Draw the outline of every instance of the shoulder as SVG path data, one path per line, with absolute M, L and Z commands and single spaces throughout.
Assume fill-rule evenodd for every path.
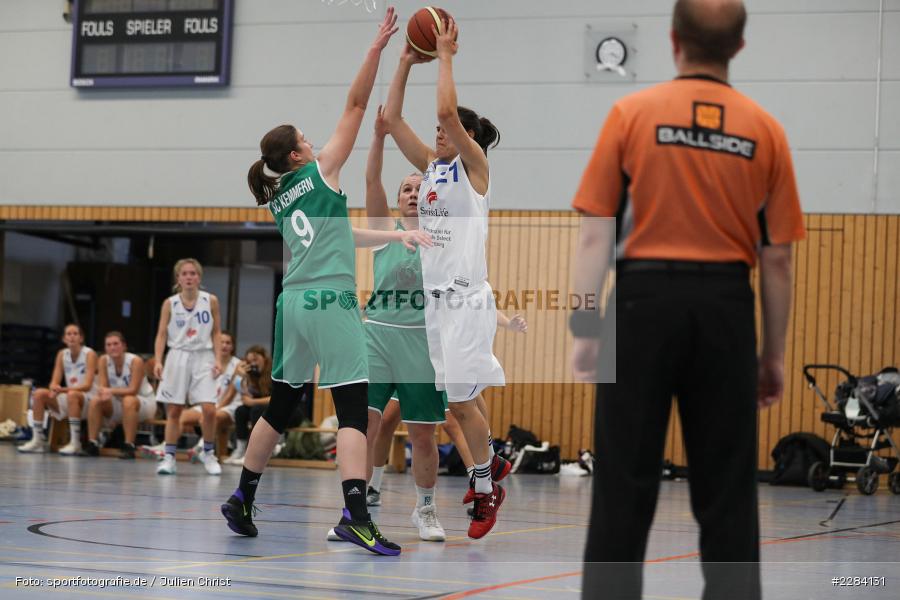
M 104 354 L 98 358 L 98 366 L 106 365 L 108 363 L 109 359 L 108 360 L 108 355 Z
M 137 354 L 128 353 L 126 355 L 126 359 L 129 364 L 135 365 L 143 363 L 143 359 Z

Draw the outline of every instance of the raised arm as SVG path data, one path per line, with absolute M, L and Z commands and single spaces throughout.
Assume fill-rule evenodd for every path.
M 402 52 L 399 63 L 390 87 L 388 98 L 384 113 L 384 118 L 393 137 L 401 151 L 410 163 L 419 171 L 425 172 L 429 163 L 434 160 L 435 151 L 424 143 L 415 133 L 402 117 L 402 110 L 408 77 L 412 65 L 433 60 L 432 58 L 419 55 L 407 43 Z
M 437 115 L 440 126 L 459 152 L 467 174 L 475 191 L 482 195 L 487 192 L 489 177 L 489 168 L 487 158 L 484 151 L 463 126 L 459 118 L 457 98 L 453 73 L 452 60 L 458 49 L 457 38 L 458 31 L 455 21 L 451 18 L 445 24 L 443 34 L 434 29 L 437 40 L 437 50 L 439 62 L 439 69 L 437 87 Z
M 366 206 L 369 229 L 388 230 L 393 229 L 390 209 L 388 205 L 386 193 L 382 181 L 384 141 L 388 131 L 383 116 L 383 108 L 379 105 L 375 123 L 375 129 L 366 167 Z
M 364 62 L 350 88 L 344 111 L 332 136 L 322 149 L 317 157 L 324 179 L 333 189 L 340 189 L 339 174 L 355 143 L 375 80 L 381 54 L 393 34 L 397 32 L 396 17 L 393 7 L 389 7 L 374 42 L 366 55 Z

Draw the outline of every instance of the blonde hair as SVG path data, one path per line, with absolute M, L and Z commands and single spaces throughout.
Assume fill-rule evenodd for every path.
M 203 269 L 199 261 L 193 258 L 185 258 L 177 261 L 174 266 L 173 271 L 173 281 L 174 283 L 172 289 L 174 293 L 180 293 L 181 287 L 178 282 L 178 276 L 183 266 L 190 263 L 196 268 L 199 277 L 202 281 Z

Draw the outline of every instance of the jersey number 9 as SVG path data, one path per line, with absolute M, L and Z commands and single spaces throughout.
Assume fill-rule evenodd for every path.
M 314 231 L 308 219 L 303 211 L 298 209 L 293 212 L 290 218 L 291 225 L 295 232 L 301 239 L 301 243 L 308 248 L 311 244 L 314 237 Z

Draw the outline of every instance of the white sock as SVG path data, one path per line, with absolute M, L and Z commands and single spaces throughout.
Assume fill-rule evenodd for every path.
M 235 451 L 240 455 L 245 454 L 247 448 L 248 442 L 247 440 L 242 440 L 238 439 L 236 442 L 236 446 Z
M 493 439 L 491 434 L 489 430 L 488 437 L 488 441 L 489 457 L 492 461 L 493 457 L 494 459 L 495 453 L 493 445 Z
M 33 428 L 35 438 L 41 442 L 45 442 L 46 440 L 44 429 L 42 424 L 35 424 Z
M 434 487 L 430 488 L 423 488 L 416 486 L 417 501 L 416 506 L 417 509 L 426 506 L 434 505 Z
M 491 475 L 491 462 L 489 459 L 486 463 L 475 465 L 475 492 L 478 494 L 484 494 L 489 493 L 493 490 Z
M 81 433 L 81 419 L 75 418 L 68 418 L 69 426 L 71 444 L 80 445 Z
M 380 492 L 380 488 L 382 483 L 382 477 L 384 472 L 385 466 L 378 467 L 374 467 L 371 479 L 368 485 L 375 490 Z
M 475 468 L 474 466 L 470 466 L 466 468 L 467 472 L 467 477 L 471 480 L 474 474 Z

